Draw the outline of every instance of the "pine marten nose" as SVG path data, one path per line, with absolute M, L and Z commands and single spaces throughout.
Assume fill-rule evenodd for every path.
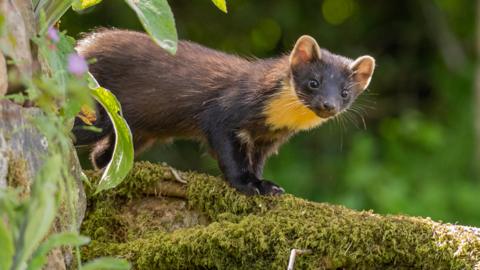
M 334 112 L 336 111 L 336 107 L 333 103 L 328 101 L 325 101 L 321 103 L 321 109 L 329 112 Z
M 336 104 L 334 102 L 330 101 L 320 101 L 315 108 L 317 115 L 323 118 L 326 118 L 331 117 L 338 113 L 338 109 Z

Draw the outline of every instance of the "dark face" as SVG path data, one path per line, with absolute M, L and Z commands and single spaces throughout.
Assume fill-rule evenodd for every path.
M 298 98 L 321 118 L 327 118 L 332 117 L 349 108 L 352 103 L 363 91 L 368 86 L 375 67 L 375 60 L 369 56 L 362 56 L 353 61 L 344 57 L 320 49 L 316 41 L 311 36 L 302 36 L 297 41 L 293 50 L 290 55 L 290 66 L 293 84 Z
M 292 77 L 297 95 L 301 101 L 321 118 L 328 118 L 336 115 L 349 107 L 355 99 L 361 92 L 354 80 L 352 71 L 346 66 L 333 63 L 329 63 L 321 60 L 316 60 L 309 63 L 303 63 L 292 68 Z

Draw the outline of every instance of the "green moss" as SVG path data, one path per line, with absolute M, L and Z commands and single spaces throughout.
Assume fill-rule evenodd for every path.
M 97 195 L 93 195 L 94 191 L 87 187 L 86 190 L 87 196 L 92 199 L 96 199 L 95 196 L 99 197 L 110 196 L 118 196 L 125 197 L 129 199 L 139 198 L 145 195 L 145 193 L 152 193 L 152 189 L 160 182 L 170 182 L 175 181 L 171 169 L 167 166 L 156 165 L 148 162 L 136 162 L 134 167 L 124 181 L 117 187 L 106 192 L 103 192 Z M 92 183 L 97 184 L 101 175 L 101 171 L 85 171 L 86 176 L 91 179 Z
M 20 198 L 26 198 L 30 193 L 30 184 L 28 172 L 28 165 L 27 161 L 23 158 L 16 157 L 12 153 L 8 153 L 8 168 L 6 180 L 7 180 L 7 185 L 11 187 L 18 188 L 20 191 Z
M 190 225 L 170 231 L 160 227 L 150 230 L 146 227 L 147 235 L 130 225 L 125 229 L 130 232 L 128 239 L 109 235 L 116 232 L 107 229 L 122 214 L 103 210 L 113 205 L 98 205 L 87 217 L 82 230 L 95 240 L 82 251 L 85 259 L 108 255 L 128 258 L 137 269 L 286 269 L 289 253 L 292 248 L 308 249 L 313 252 L 297 258 L 296 269 L 328 269 L 345 268 L 352 269 L 391 268 L 472 269 L 480 266 L 480 229 L 436 223 L 428 219 L 402 216 L 382 216 L 369 212 L 357 212 L 341 206 L 310 202 L 288 195 L 277 197 L 246 197 L 236 192 L 219 179 L 201 174 L 186 173 L 181 176 L 188 181 L 187 204 L 198 211 L 207 215 L 210 220 L 210 224 Z M 167 167 L 138 162 L 126 183 L 120 190 L 108 192 L 106 196 L 115 202 L 134 197 L 139 198 L 157 184 L 155 180 L 170 181 Z M 181 209 L 173 217 L 178 220 L 189 209 Z M 96 226 L 106 228 L 107 232 L 99 234 Z M 145 222 L 142 226 L 151 226 L 155 222 Z M 112 215 L 95 215 L 101 211 Z M 148 214 L 144 213 L 142 218 L 148 218 Z M 88 222 L 95 219 L 94 226 Z M 130 182 L 147 180 L 142 183 Z
M 127 240 L 126 235 L 127 231 L 127 227 L 126 222 L 119 218 L 120 212 L 115 206 L 114 201 L 110 200 L 106 200 L 102 202 L 100 201 L 95 202 L 95 206 L 88 210 L 87 214 L 88 218 L 82 224 L 83 230 L 88 231 L 90 236 L 94 239 L 104 241 L 119 242 Z

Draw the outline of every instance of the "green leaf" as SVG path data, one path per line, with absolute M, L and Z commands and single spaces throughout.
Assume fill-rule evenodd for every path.
M 11 189 L 0 188 L 0 214 L 1 214 L 0 218 L 7 218 L 11 227 L 10 229 L 12 230 L 14 234 L 17 233 L 16 228 L 16 224 L 14 224 L 18 222 L 18 216 L 16 211 L 21 207 L 19 207 L 20 203 L 18 200 L 18 195 L 16 191 Z
M 178 41 L 174 18 L 170 8 L 166 0 L 126 0 L 127 4 L 134 10 L 146 30 L 157 44 L 169 52 L 175 55 L 177 48 L 177 43 Z
M 67 70 L 68 60 L 68 55 L 74 52 L 74 46 L 75 40 L 71 37 L 67 36 L 63 33 L 59 33 L 60 40 L 56 45 L 56 49 L 52 50 L 49 44 L 43 39 L 35 39 L 36 44 L 38 45 L 41 58 L 43 63 L 48 70 L 57 84 L 60 91 L 62 95 L 66 95 L 66 89 L 68 80 L 70 75 Z
M 14 252 L 14 247 L 11 232 L 6 225 L 2 219 L 5 217 L 0 216 L 0 251 L 1 249 L 0 256 L 0 269 L 9 269 L 12 263 L 13 256 Z
M 64 13 L 71 7 L 73 0 L 40 0 L 35 10 L 35 15 L 38 22 L 40 26 L 39 34 L 41 35 L 45 33 L 49 27 L 59 20 Z M 41 18 L 43 12 L 44 14 L 44 18 Z
M 72 5 L 73 10 L 78 11 L 88 8 L 95 5 L 99 4 L 102 0 L 74 0 L 74 1 Z
M 98 87 L 91 90 L 94 97 L 104 108 L 108 114 L 114 126 L 116 138 L 114 150 L 112 158 L 110 162 L 105 169 L 105 170 L 97 187 L 96 192 L 97 193 L 103 190 L 109 189 L 114 187 L 121 183 L 133 166 L 134 151 L 133 146 L 132 135 L 128 125 L 122 116 L 120 104 L 115 96 L 108 90 L 102 87 Z
M 39 4 L 40 0 L 32 0 L 32 6 L 35 7 Z
M 226 0 L 212 0 L 212 1 L 215 5 L 218 8 L 222 11 L 226 13 L 227 13 L 227 9 Z
M 91 240 L 87 237 L 81 236 L 77 233 L 71 232 L 65 232 L 52 235 L 44 242 L 42 243 L 33 255 L 31 260 L 28 266 L 27 270 L 32 270 L 41 269 L 43 265 L 47 262 L 47 256 L 48 252 L 57 247 L 69 245 L 74 246 L 78 246 L 87 244 Z
M 103 257 L 103 258 L 96 259 L 82 266 L 82 270 L 105 270 L 109 269 L 116 270 L 126 270 L 130 269 L 130 265 L 126 260 L 107 257 Z

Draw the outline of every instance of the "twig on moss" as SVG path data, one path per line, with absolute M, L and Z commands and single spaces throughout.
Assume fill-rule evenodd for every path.
M 290 253 L 288 265 L 287 270 L 293 270 L 294 268 L 295 260 L 297 255 L 308 254 L 312 253 L 312 251 L 310 250 L 292 249 Z
M 187 181 L 183 179 L 180 175 L 177 170 L 172 167 L 169 166 L 169 168 L 173 175 L 176 181 L 177 181 L 183 184 L 187 184 Z

